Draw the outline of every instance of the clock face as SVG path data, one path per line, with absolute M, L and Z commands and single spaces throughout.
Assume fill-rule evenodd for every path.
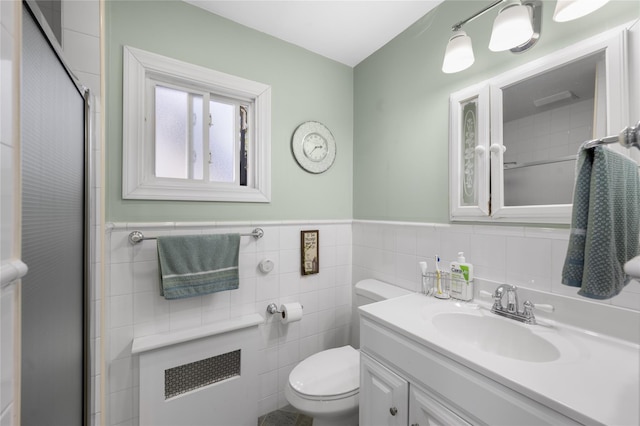
M 306 157 L 310 160 L 316 162 L 322 161 L 326 157 L 328 153 L 328 145 L 326 140 L 320 135 L 316 133 L 311 133 L 304 138 L 303 145 L 303 151 Z
M 318 122 L 309 121 L 301 124 L 295 131 L 292 140 L 292 151 L 296 160 L 301 167 L 305 170 L 312 173 L 322 173 L 331 167 L 336 157 L 336 144 L 332 134 L 324 125 Z

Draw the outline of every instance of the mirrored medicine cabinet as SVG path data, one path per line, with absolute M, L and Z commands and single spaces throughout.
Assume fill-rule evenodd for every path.
M 628 124 L 628 106 L 626 60 L 626 29 L 609 31 L 558 51 L 483 82 L 450 95 L 450 181 L 451 195 L 450 216 L 453 221 L 493 221 L 535 223 L 570 223 L 576 156 L 579 147 L 584 141 L 617 133 Z

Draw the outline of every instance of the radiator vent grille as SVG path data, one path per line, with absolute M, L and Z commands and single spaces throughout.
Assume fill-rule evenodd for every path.
M 241 350 L 234 351 L 187 364 L 182 365 L 165 370 L 165 399 L 169 399 L 196 389 L 240 375 L 241 355 Z

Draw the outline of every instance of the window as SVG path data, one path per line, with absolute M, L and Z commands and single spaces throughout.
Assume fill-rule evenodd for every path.
M 270 202 L 270 87 L 266 85 L 129 47 L 124 47 L 123 103 L 123 199 L 135 199 Z

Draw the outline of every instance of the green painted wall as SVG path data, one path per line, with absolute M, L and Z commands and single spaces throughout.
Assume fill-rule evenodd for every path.
M 217 16 L 180 1 L 110 1 L 106 2 L 106 167 L 106 221 L 202 221 L 343 219 L 352 217 L 353 125 L 353 69 L 310 52 Z M 122 199 L 122 45 L 127 45 L 271 85 L 272 89 L 272 203 L 266 204 L 206 202 L 135 201 Z M 291 153 L 290 146 L 291 135 L 299 124 L 309 120 L 321 121 L 332 131 L 339 147 L 336 162 L 330 170 L 320 175 L 312 175 L 299 168 Z
M 453 24 L 467 18 L 490 2 L 447 0 L 355 68 L 354 85 L 354 218 L 404 221 L 449 222 L 448 158 L 448 98 L 451 93 L 610 28 L 638 18 L 640 14 L 640 3 L 635 0 L 613 1 L 591 15 L 568 23 L 556 23 L 551 20 L 555 2 L 545 1 L 543 9 L 542 37 L 536 46 L 524 54 L 516 55 L 509 52 L 494 53 L 488 50 L 490 31 L 496 12 L 491 12 L 464 26 L 464 30 L 472 37 L 476 62 L 471 68 L 457 74 L 447 75 L 441 72 L 442 58 Z
M 105 1 L 106 11 L 106 220 L 111 221 L 194 221 L 362 219 L 439 222 L 448 223 L 448 98 L 451 93 L 605 30 L 640 17 L 640 7 L 635 0 L 614 0 L 592 15 L 567 23 L 554 23 L 551 18 L 555 2 L 545 2 L 542 38 L 533 49 L 521 55 L 490 52 L 487 48 L 494 11 L 463 27 L 473 39 L 476 62 L 470 69 L 451 75 L 442 74 L 440 68 L 451 25 L 478 11 L 487 2 L 447 0 L 353 69 L 179 1 Z M 266 204 L 203 202 L 135 201 L 122 199 L 122 45 L 128 45 L 272 85 L 272 203 Z M 330 128 L 338 143 L 338 157 L 332 169 L 322 175 L 312 175 L 301 170 L 291 155 L 290 138 L 297 125 L 308 120 L 321 121 Z

